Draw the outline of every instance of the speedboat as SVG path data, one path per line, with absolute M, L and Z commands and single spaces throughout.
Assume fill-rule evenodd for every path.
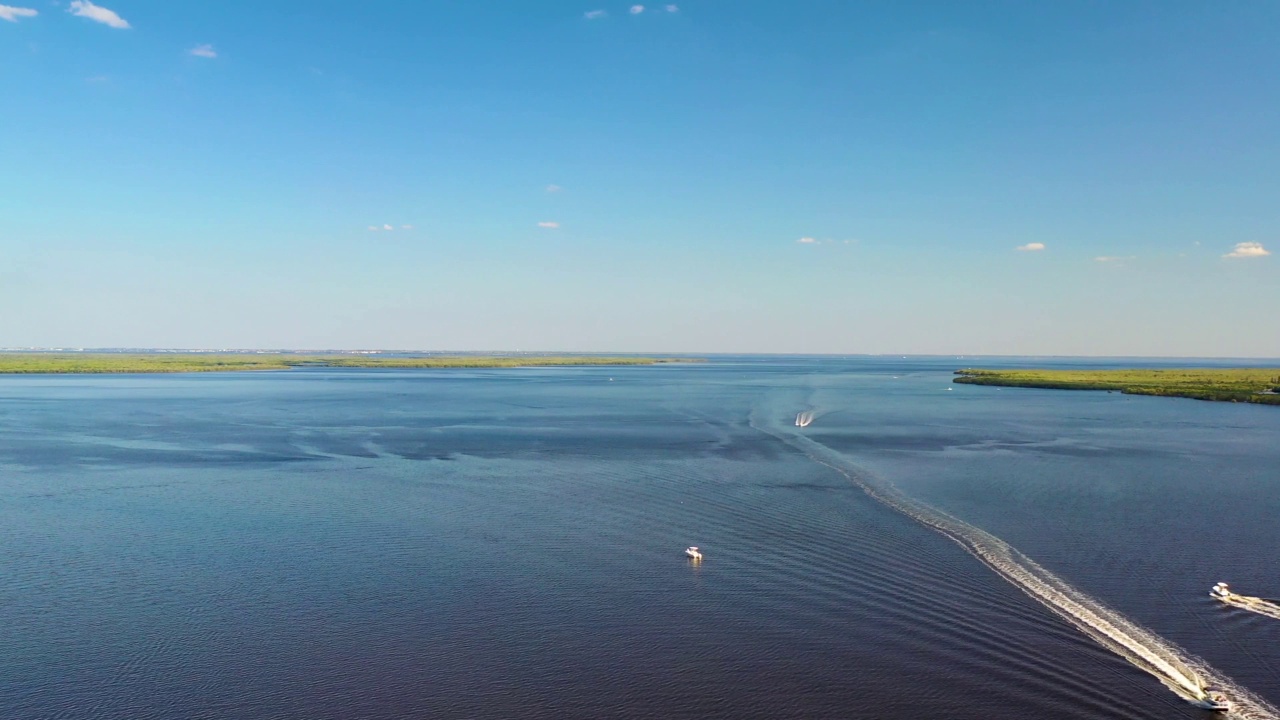
M 1220 582 L 1211 587 L 1210 596 L 1216 599 L 1225 600 L 1231 597 L 1231 593 L 1226 582 Z
M 702 560 L 702 554 L 699 550 L 697 546 L 691 546 L 685 549 L 685 554 L 690 558 L 696 560 Z
M 1204 690 L 1204 697 L 1199 700 L 1197 704 L 1204 709 L 1213 711 L 1226 712 L 1230 710 L 1231 704 L 1225 695 L 1218 688 L 1206 687 Z

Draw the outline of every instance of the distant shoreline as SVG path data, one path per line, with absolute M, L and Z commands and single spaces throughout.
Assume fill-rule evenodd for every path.
M 1210 401 L 1280 405 L 1280 368 L 1171 368 L 1161 369 L 1083 370 L 1006 370 L 962 369 L 956 371 L 955 383 L 992 386 L 1074 390 L 1101 390 L 1131 394 L 1189 398 Z
M 158 353 L 136 354 L 112 353 L 24 353 L 0 353 L 0 374 L 143 374 L 283 370 L 305 367 L 425 369 L 626 366 L 704 362 L 700 359 L 614 356 L 547 355 L 543 356 L 501 355 L 461 355 L 418 357 L 386 357 L 366 355 L 329 355 L 213 353 Z

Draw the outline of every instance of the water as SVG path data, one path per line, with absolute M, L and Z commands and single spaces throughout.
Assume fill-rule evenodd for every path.
M 1260 596 L 1280 597 L 1274 554 L 1280 544 L 1276 409 L 1117 395 L 949 386 L 949 372 L 969 360 L 850 358 L 729 358 L 701 366 L 421 372 L 330 370 L 182 376 L 0 377 L 0 718 L 698 717 L 727 718 L 1206 718 L 1180 696 L 1191 692 L 1172 674 L 1223 682 L 1252 706 L 1238 715 L 1265 718 L 1280 699 L 1280 622 L 1206 596 L 1218 579 Z M 1083 607 L 1126 638 L 1118 641 L 1078 617 Z M 707 559 L 691 565 L 681 551 L 699 545 Z M 1065 609 L 1045 599 L 1055 592 L 1077 604 Z

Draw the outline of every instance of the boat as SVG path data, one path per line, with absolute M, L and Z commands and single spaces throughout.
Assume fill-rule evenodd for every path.
M 1210 596 L 1224 601 L 1232 597 L 1226 582 L 1220 582 L 1211 587 Z
M 697 560 L 702 560 L 702 554 L 699 550 L 697 546 L 691 546 L 685 549 L 685 554 L 692 559 Z
M 1231 704 L 1223 692 L 1217 688 L 1207 687 L 1204 690 L 1204 695 L 1197 703 L 1201 708 L 1212 711 L 1223 712 L 1228 712 L 1231 708 Z

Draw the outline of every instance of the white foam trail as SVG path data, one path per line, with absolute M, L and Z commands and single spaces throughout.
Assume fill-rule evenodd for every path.
M 812 423 L 815 418 L 815 411 L 803 411 L 805 412 L 798 413 L 795 420 L 795 426 L 800 427 L 806 427 Z
M 1184 699 L 1193 703 L 1206 697 L 1204 688 L 1209 685 L 1223 690 L 1232 702 L 1232 709 L 1228 716 L 1256 720 L 1280 720 L 1280 711 L 1263 699 L 1236 684 L 1203 661 L 1137 624 L 1070 585 L 1005 542 L 987 532 L 904 494 L 891 484 L 862 471 L 838 453 L 799 434 L 775 431 L 752 416 L 751 425 L 786 442 L 815 461 L 843 475 L 877 501 L 950 538 L 1012 584 L 1099 643 L 1137 667 L 1151 674 Z
M 1239 595 L 1233 592 L 1226 598 L 1214 596 L 1226 604 L 1273 618 L 1280 619 L 1280 605 L 1263 598 Z

